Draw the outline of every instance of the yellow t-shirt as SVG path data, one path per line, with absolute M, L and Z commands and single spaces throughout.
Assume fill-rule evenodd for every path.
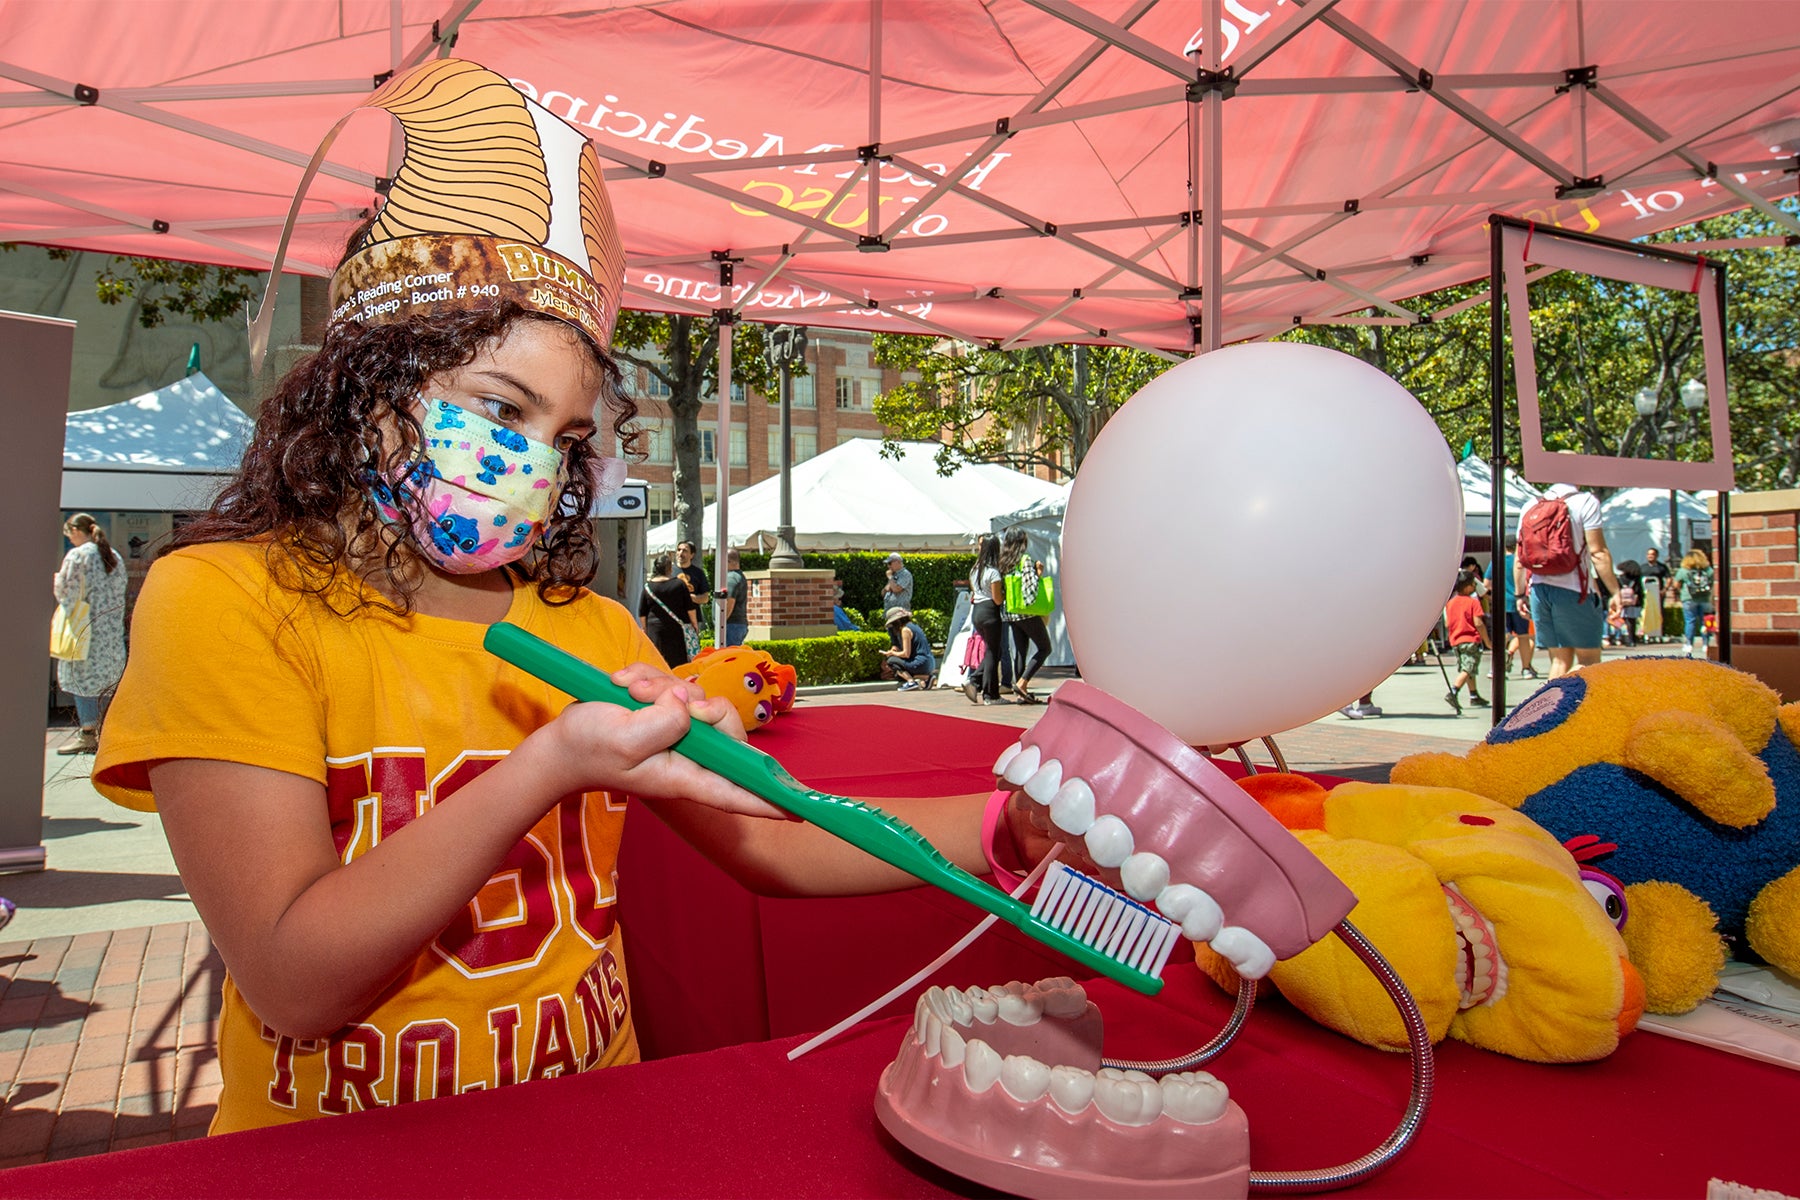
M 490 766 L 569 703 L 567 696 L 482 650 L 483 625 L 417 614 L 402 617 L 364 609 L 347 618 L 270 580 L 267 542 L 190 547 L 161 559 L 148 575 L 135 611 L 130 661 L 109 715 L 95 774 L 95 787 L 118 804 L 152 810 L 147 767 L 159 759 L 229 760 L 291 773 L 320 783 L 334 840 L 346 864 Z M 320 1041 L 299 1041 L 266 1028 L 226 976 L 219 1039 L 223 1085 L 213 1133 L 388 1105 L 636 1061 L 620 930 L 614 919 L 616 857 L 625 814 L 624 797 L 602 792 L 566 797 L 531 830 L 461 915 L 420 952 L 361 1019 Z M 632 661 L 662 662 L 623 607 L 584 591 L 570 606 L 550 607 L 523 583 L 515 587 L 507 619 L 609 671 Z

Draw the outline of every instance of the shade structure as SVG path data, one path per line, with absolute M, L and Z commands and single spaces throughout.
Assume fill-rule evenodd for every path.
M 1405 298 L 1482 274 L 1490 210 L 1627 238 L 1791 191 L 1800 139 L 1800 5 L 1743 0 L 1646 4 L 1638 0 L 811 0 L 287 0 L 275 5 L 226 0 L 4 0 L 0 23 L 0 238 L 266 267 L 301 168 L 328 128 L 391 70 L 451 51 L 505 73 L 592 138 L 604 163 L 628 256 L 627 305 L 704 314 L 730 308 L 750 319 L 945 334 L 1008 345 L 1071 340 L 1111 341 L 1182 351 L 1198 344 L 1196 321 L 1213 307 L 1211 339 L 1265 336 L 1304 320 L 1418 321 Z M 301 212 L 290 268 L 323 274 L 390 170 L 393 131 L 380 114 L 363 114 L 340 137 Z
M 136 511 L 176 511 L 205 508 L 214 492 L 235 471 L 254 424 L 202 371 L 128 401 L 68 414 L 66 421 L 62 491 L 64 508 Z
M 1462 489 L 1465 518 L 1465 535 L 1489 537 L 1492 531 L 1492 470 L 1489 463 L 1471 456 L 1457 463 L 1457 472 Z M 1503 476 L 1506 510 L 1505 532 L 1516 532 L 1519 516 L 1525 504 L 1539 497 L 1539 491 L 1509 467 Z
M 1693 493 L 1649 488 L 1626 488 L 1615 493 L 1601 504 L 1602 527 L 1615 563 L 1631 560 L 1642 564 L 1645 560 L 1645 550 L 1655 547 L 1666 561 L 1670 551 L 1670 502 L 1673 494 L 1680 546 L 1684 552 L 1692 548 L 1694 537 L 1711 540 L 1711 517 L 1706 503 Z M 1669 562 L 1671 568 L 1679 563 Z
M 895 551 L 967 549 L 976 535 L 989 531 L 991 516 L 1063 494 L 1064 488 L 996 464 L 965 464 L 948 477 L 936 473 L 934 443 L 899 443 L 900 458 L 882 457 L 880 441 L 856 438 L 793 467 L 791 488 L 796 548 L 802 551 L 869 550 Z M 779 521 L 780 477 L 772 477 L 731 495 L 728 506 L 730 544 L 741 548 L 772 550 Z M 646 543 L 651 554 L 672 549 L 679 537 L 675 521 L 650 529 Z M 702 526 L 709 533 L 716 528 L 716 505 L 707 505 Z

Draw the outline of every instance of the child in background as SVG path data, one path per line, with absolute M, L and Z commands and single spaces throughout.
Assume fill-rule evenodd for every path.
M 1449 706 L 1459 714 L 1463 708 L 1458 695 L 1464 685 L 1469 687 L 1468 703 L 1477 707 L 1487 707 L 1488 701 L 1477 692 L 1482 649 L 1490 644 L 1480 602 L 1475 597 L 1479 579 L 1475 571 L 1463 570 L 1458 575 L 1454 594 L 1445 608 L 1445 626 L 1449 643 L 1456 654 L 1458 672 L 1445 699 Z

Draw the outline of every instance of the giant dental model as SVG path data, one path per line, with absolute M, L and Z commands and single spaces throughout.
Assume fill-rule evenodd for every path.
M 1102 880 L 1144 903 L 1152 903 L 1191 940 L 1208 943 L 1247 979 L 1262 979 L 1277 961 L 1291 957 L 1326 935 L 1355 906 L 1355 896 L 1272 816 L 1201 755 L 1141 713 L 1092 686 L 1072 680 L 1057 688 L 1045 713 L 994 765 L 1002 785 L 1025 793 L 1033 825 L 1090 858 Z
M 902 1143 L 949 1170 L 988 1185 L 1032 1196 L 1152 1195 L 1243 1195 L 1249 1174 L 1247 1121 L 1220 1081 L 1202 1070 L 1162 1077 L 1101 1067 L 1101 1016 L 1080 985 L 1065 977 L 1033 983 L 961 990 L 933 987 L 922 995 L 898 1056 L 881 1077 L 876 1104 L 881 1121 Z
M 1155 1078 L 1142 1071 L 1101 1066 L 1100 1014 L 1071 979 L 995 988 L 929 989 L 917 1004 L 913 1026 L 880 1082 L 875 1105 L 883 1125 L 903 1144 L 940 1166 L 992 1187 L 1034 1197 L 1242 1196 L 1253 1180 L 1270 1186 L 1339 1187 L 1376 1172 L 1410 1143 L 1430 1093 L 1430 1043 L 1409 997 L 1404 1002 L 1414 1058 L 1414 1094 L 1399 1131 L 1379 1150 L 1341 1168 L 1252 1176 L 1246 1119 L 1221 1082 L 1205 1071 L 1178 1070 Z M 1101 878 L 1180 924 L 1187 938 L 1207 943 L 1251 980 L 1336 930 L 1393 991 L 1404 988 L 1345 919 L 1356 897 L 1272 816 L 1212 764 L 1149 718 L 1092 686 L 1073 680 L 1058 687 L 1044 715 L 994 764 L 1000 786 L 1024 794 L 1033 825 L 1091 860 Z M 1048 883 L 1040 907 L 1059 903 Z

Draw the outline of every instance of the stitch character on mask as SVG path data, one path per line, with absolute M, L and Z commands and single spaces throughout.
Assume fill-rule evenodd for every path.
M 377 481 L 371 492 L 384 521 L 409 527 L 420 550 L 439 569 L 458 574 L 488 571 L 516 561 L 531 550 L 552 512 L 563 457 L 554 447 L 540 443 L 439 398 L 427 401 L 420 455 L 394 487 Z

